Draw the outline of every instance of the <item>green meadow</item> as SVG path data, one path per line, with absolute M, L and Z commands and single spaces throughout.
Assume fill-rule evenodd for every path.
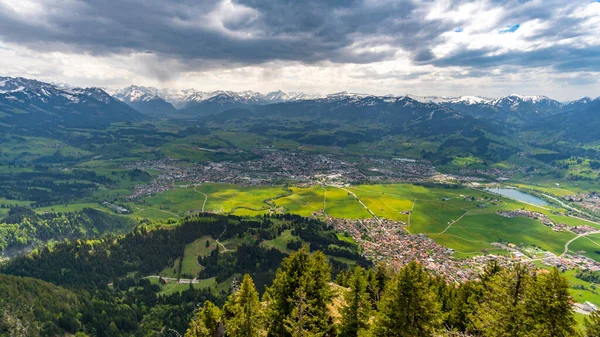
M 410 233 L 425 233 L 440 244 L 455 250 L 457 257 L 465 257 L 485 253 L 503 253 L 490 244 L 499 241 L 525 245 L 532 245 L 558 254 L 562 253 L 565 243 L 576 236 L 569 232 L 556 232 L 545 226 L 541 222 L 522 217 L 516 218 L 504 218 L 495 213 L 500 210 L 528 209 L 546 214 L 556 221 L 566 223 L 573 226 L 586 224 L 600 228 L 600 225 L 571 217 L 553 214 L 550 208 L 542 208 L 497 196 L 486 191 L 462 188 L 446 188 L 440 185 L 387 184 L 377 185 L 360 185 L 343 188 L 330 186 L 291 187 L 277 186 L 243 187 L 233 185 L 208 183 L 193 187 L 179 188 L 144 199 L 144 204 L 133 204 L 134 216 L 164 219 L 185 216 L 190 211 L 201 211 L 203 204 L 205 211 L 255 216 L 269 212 L 282 213 L 292 213 L 308 216 L 314 215 L 356 219 L 373 217 L 358 200 L 377 216 L 405 222 Z M 600 255 L 594 252 L 600 250 L 600 238 L 595 240 L 580 238 L 571 244 L 569 249 L 600 260 Z M 266 243 L 284 251 L 290 237 L 286 235 Z
M 186 245 L 184 251 L 184 256 L 183 260 L 181 264 L 181 275 L 192 275 L 194 278 L 204 267 L 198 264 L 198 256 L 205 256 L 209 254 L 214 250 L 217 249 L 217 243 L 213 238 L 209 236 L 205 236 L 191 243 Z

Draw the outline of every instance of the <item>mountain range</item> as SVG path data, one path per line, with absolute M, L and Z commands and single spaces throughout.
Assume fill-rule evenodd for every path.
M 193 89 L 176 90 L 174 89 L 158 89 L 153 87 L 133 86 L 115 90 L 108 90 L 114 97 L 128 104 L 142 112 L 155 115 L 167 115 L 174 109 L 181 110 L 191 114 L 208 114 L 217 113 L 229 109 L 243 107 L 247 105 L 264 105 L 289 101 L 312 99 L 319 98 L 320 96 L 294 92 L 286 93 L 282 91 L 276 91 L 265 94 L 252 91 L 243 91 L 239 92 L 218 90 L 216 91 L 200 91 Z M 171 110 L 168 105 L 172 106 Z
M 128 104 L 142 112 L 153 115 L 159 114 L 168 115 L 173 112 L 169 104 L 184 114 L 189 115 L 209 115 L 236 108 L 246 108 L 250 106 L 312 100 L 319 101 L 344 100 L 348 98 L 357 102 L 361 99 L 409 98 L 422 104 L 434 104 L 452 109 L 478 117 L 491 118 L 504 122 L 519 124 L 538 121 L 542 118 L 568 111 L 582 109 L 599 98 L 593 99 L 586 97 L 575 101 L 563 103 L 545 96 L 530 96 L 515 94 L 497 98 L 489 98 L 477 96 L 464 96 L 452 97 L 407 95 L 397 96 L 390 95 L 382 96 L 344 92 L 326 95 L 318 95 L 295 92 L 286 93 L 282 91 L 270 92 L 266 94 L 252 91 L 245 91 L 237 92 L 220 90 L 211 92 L 199 91 L 194 89 L 176 90 L 137 86 L 132 86 L 113 91 L 113 96 Z
M 205 92 L 192 89 L 176 90 L 137 86 L 116 90 L 106 90 L 99 88 L 79 88 L 22 78 L 0 77 L 0 127 L 14 127 L 35 128 L 52 126 L 75 127 L 102 127 L 113 122 L 131 122 L 158 117 L 174 117 L 214 119 L 240 118 L 246 116 L 292 118 L 338 121 L 356 124 L 372 122 L 388 126 L 392 129 L 415 132 L 450 130 L 455 131 L 467 125 L 485 124 L 487 129 L 502 133 L 505 128 L 550 130 L 577 139 L 599 138 L 594 129 L 600 125 L 600 98 L 594 99 L 587 97 L 571 102 L 563 103 L 544 96 L 527 96 L 515 94 L 498 98 L 487 98 L 476 96 L 445 97 L 404 95 L 400 96 L 381 96 L 343 92 L 327 95 L 313 95 L 294 92 L 288 93 L 277 91 L 264 94 L 252 91 L 219 91 Z M 588 130 L 592 135 L 582 135 L 580 130 Z
M 49 132 L 58 126 L 67 127 L 84 127 L 95 128 L 102 127 L 114 122 L 125 121 L 140 121 L 147 118 L 144 114 L 108 94 L 104 90 L 97 88 L 77 88 L 20 78 L 0 77 L 0 123 L 2 128 L 11 127 L 41 130 Z

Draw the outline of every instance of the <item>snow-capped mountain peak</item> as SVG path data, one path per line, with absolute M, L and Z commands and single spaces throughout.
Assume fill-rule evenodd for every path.
M 472 105 L 477 104 L 482 104 L 489 103 L 490 99 L 478 96 L 466 96 L 450 97 L 430 96 L 426 96 L 406 95 L 409 97 L 419 102 L 423 103 L 444 104 L 448 103 Z
M 132 86 L 116 91 L 113 95 L 116 98 L 126 103 L 142 102 L 146 102 L 159 99 L 161 98 L 154 92 L 155 90 L 154 88 L 150 88 L 132 85 Z
M 38 100 L 47 104 L 52 99 L 66 99 L 72 103 L 79 103 L 90 97 L 105 104 L 109 104 L 113 99 L 110 95 L 100 88 L 93 87 L 87 88 L 80 88 L 62 84 L 58 85 L 20 77 L 15 78 L 9 77 L 0 77 L 0 94 L 4 94 L 8 99 L 22 100 L 25 98 Z

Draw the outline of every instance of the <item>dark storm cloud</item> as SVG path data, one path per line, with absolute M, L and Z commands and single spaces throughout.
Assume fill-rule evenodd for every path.
M 223 17 L 212 16 L 218 21 L 216 25 L 210 23 L 209 13 L 219 10 L 219 6 L 233 7 L 233 5 L 212 1 L 164 1 L 104 0 L 70 6 L 65 2 L 44 6 L 44 16 L 29 18 L 17 15 L 9 8 L 0 4 L 0 35 L 3 40 L 42 50 L 63 50 L 70 47 L 72 51 L 96 54 L 105 54 L 135 52 L 148 52 L 186 60 L 207 60 L 248 64 L 260 63 L 272 60 L 290 60 L 306 62 L 323 61 L 369 63 L 392 57 L 396 51 L 363 53 L 352 48 L 359 37 L 380 37 L 380 32 L 385 33 L 378 25 L 392 17 L 399 20 L 410 17 L 415 7 L 407 0 L 399 1 L 390 6 L 391 12 L 376 8 L 368 8 L 357 2 L 337 1 L 262 1 L 236 2 L 237 11 L 225 11 Z M 419 34 L 413 29 L 407 33 Z
M 462 50 L 450 56 L 434 61 L 433 64 L 440 67 L 455 66 L 460 66 L 476 68 L 490 68 L 500 66 L 551 67 L 560 72 L 587 71 L 600 71 L 600 46 L 591 47 L 583 49 L 579 49 L 571 47 L 552 46 L 554 47 L 543 48 L 531 51 L 515 51 L 498 54 L 493 54 L 494 50 Z
M 491 50 L 475 51 L 464 49 L 438 60 L 431 50 L 445 39 L 441 36 L 444 32 L 462 31 L 467 22 L 456 22 L 451 18 L 425 19 L 434 0 L 394 0 L 390 1 L 360 0 L 290 0 L 235 0 L 231 3 L 211 0 L 185 0 L 169 1 L 147 0 L 101 0 L 85 2 L 50 0 L 39 3 L 42 9 L 36 13 L 16 13 L 0 0 L 0 40 L 20 44 L 39 51 L 56 50 L 97 55 L 139 53 L 149 53 L 163 59 L 175 59 L 186 67 L 198 68 L 216 66 L 259 64 L 276 60 L 310 63 L 325 61 L 340 63 L 371 63 L 394 58 L 399 51 L 407 52 L 415 64 L 432 64 L 440 67 L 457 66 L 480 68 L 503 65 L 551 66 L 561 71 L 598 69 L 598 56 L 594 53 L 565 46 L 556 49 L 527 52 L 511 52 L 490 56 Z M 566 5 L 564 0 L 533 1 L 525 0 L 490 0 L 490 4 L 505 7 L 496 32 L 510 25 L 512 33 L 520 27 L 516 24 L 535 19 L 552 21 L 548 28 L 527 39 L 539 40 L 549 38 L 577 37 L 585 32 L 578 28 L 580 19 L 564 16 L 557 17 L 557 10 L 574 5 L 575 1 Z M 168 77 L 167 71 L 159 65 L 151 65 L 152 70 L 159 78 Z M 470 1 L 454 0 L 451 9 Z

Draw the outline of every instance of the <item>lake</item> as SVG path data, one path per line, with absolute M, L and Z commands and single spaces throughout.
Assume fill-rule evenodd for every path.
M 537 197 L 533 195 L 522 192 L 516 189 L 508 188 L 486 188 L 486 192 L 487 191 L 501 195 L 508 198 L 539 206 L 545 206 L 550 205 L 546 201 Z

